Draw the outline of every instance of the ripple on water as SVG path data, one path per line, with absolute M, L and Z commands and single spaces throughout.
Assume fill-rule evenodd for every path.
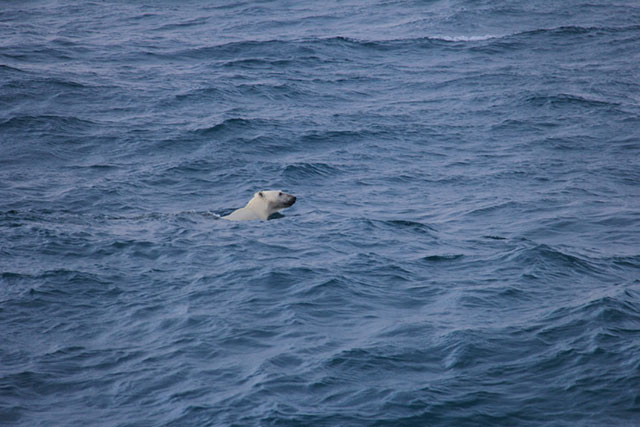
M 373 2 L 233 4 L 109 4 L 43 0 L 37 4 L 3 3 L 0 55 L 0 344 L 0 425 L 104 424 L 250 425 L 540 425 L 552 420 L 560 425 L 638 425 L 640 295 L 638 288 L 638 109 L 637 49 L 640 9 L 632 5 L 586 4 L 583 0 L 538 4 L 514 1 L 506 5 L 445 2 Z M 297 195 L 298 202 L 271 221 L 229 222 L 218 218 L 245 204 L 256 190 L 277 188 Z

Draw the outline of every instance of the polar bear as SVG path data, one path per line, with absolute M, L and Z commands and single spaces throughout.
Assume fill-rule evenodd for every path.
M 226 216 L 221 218 L 224 219 L 237 221 L 248 220 L 255 220 L 259 219 L 266 220 L 274 213 L 291 206 L 295 203 L 296 197 L 278 190 L 271 190 L 267 191 L 261 191 L 257 192 L 244 208 L 239 209 Z

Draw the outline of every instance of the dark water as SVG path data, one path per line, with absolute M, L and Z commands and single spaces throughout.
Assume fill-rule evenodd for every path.
M 640 425 L 640 5 L 635 1 L 351 1 L 327 2 L 139 2 L 5 1 L 0 4 L 0 419 L 1 425 L 330 425 Z M 259 189 L 281 189 L 298 196 L 298 202 L 275 220 L 233 223 L 218 217 L 242 206 Z

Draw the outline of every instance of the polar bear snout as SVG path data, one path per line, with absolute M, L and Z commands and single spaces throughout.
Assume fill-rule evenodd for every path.
M 274 190 L 274 193 L 276 193 L 275 200 L 276 205 L 278 205 L 280 210 L 281 209 L 291 207 L 296 201 L 296 196 L 280 191 L 275 192 Z

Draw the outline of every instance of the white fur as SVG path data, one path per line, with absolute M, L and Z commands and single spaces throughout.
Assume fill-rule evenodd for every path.
M 296 200 L 295 196 L 276 190 L 262 191 L 255 193 L 253 197 L 244 208 L 239 209 L 226 216 L 222 217 L 224 219 L 237 221 L 248 220 L 258 220 L 256 219 L 267 220 L 273 214 L 285 208 L 292 206 Z

